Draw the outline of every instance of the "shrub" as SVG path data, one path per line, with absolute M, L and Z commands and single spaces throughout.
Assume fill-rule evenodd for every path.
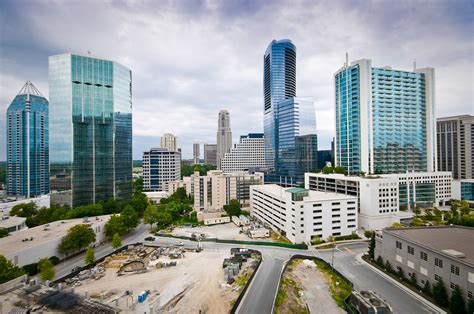
M 393 273 L 393 269 L 390 262 L 387 260 L 385 264 L 385 268 L 387 272 L 392 273 Z
M 18 267 L 5 258 L 4 256 L 0 255 L 0 284 L 2 284 L 18 277 L 24 274 L 24 270 Z
M 382 256 L 379 255 L 376 260 L 377 265 L 381 266 L 379 267 L 384 267 L 384 262 Z
M 425 294 L 431 297 L 432 295 L 432 291 L 430 283 L 427 279 L 422 290 Z
M 371 236 L 376 232 L 372 230 L 364 230 L 364 233 L 365 237 L 369 239 L 373 237 Z
M 37 274 L 38 274 L 39 269 L 38 268 L 38 263 L 31 263 L 33 264 L 29 264 L 22 266 L 23 271 L 29 276 L 33 276 Z
M 433 287 L 433 297 L 436 303 L 437 304 L 443 307 L 447 307 L 449 303 L 449 301 L 446 289 L 442 280 L 439 280 Z
M 335 237 L 335 241 L 351 240 L 360 239 L 360 238 L 357 234 L 353 233 L 353 234 L 342 236 L 337 236 Z
M 49 260 L 53 263 L 51 264 L 55 265 L 59 264 L 60 260 L 57 256 L 52 256 L 50 258 L 49 256 Z

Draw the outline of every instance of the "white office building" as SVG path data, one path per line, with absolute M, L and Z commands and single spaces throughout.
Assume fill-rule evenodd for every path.
M 153 148 L 148 151 L 143 152 L 143 187 L 145 191 L 164 191 L 166 182 L 179 180 L 181 173 L 181 153 L 177 151 L 171 151 L 166 148 Z
M 318 237 L 322 239 L 326 239 L 330 236 L 341 236 L 353 234 L 357 229 L 357 197 L 338 193 L 313 191 L 300 188 L 284 188 L 275 184 L 251 186 L 251 215 L 263 223 L 283 234 L 294 243 L 310 242 L 314 237 Z
M 172 134 L 168 133 L 166 133 L 161 137 L 160 142 L 160 147 L 169 149 L 171 151 L 176 151 L 178 150 L 177 145 L 177 137 Z
M 347 176 L 339 174 L 305 173 L 305 187 L 310 190 L 341 193 L 358 197 L 359 202 L 359 228 L 374 230 L 380 230 L 393 224 L 413 217 L 413 208 L 418 207 L 424 207 L 445 206 L 451 197 L 451 172 L 425 172 L 423 173 L 413 173 L 391 174 L 372 176 Z
M 240 136 L 240 143 L 237 143 L 221 160 L 221 170 L 225 173 L 263 169 L 265 166 L 265 146 L 263 133 L 250 133 L 249 134 Z
M 198 172 L 191 176 L 192 185 L 191 189 L 194 196 L 194 210 L 199 211 L 219 211 L 223 210 L 223 206 L 229 204 L 230 200 L 234 199 L 238 200 L 243 208 L 249 207 L 250 203 L 250 186 L 264 184 L 264 177 L 263 173 L 250 174 L 242 172 L 239 173 L 225 174 L 220 170 L 208 171 L 206 176 L 200 176 Z M 187 179 L 184 177 L 183 181 Z

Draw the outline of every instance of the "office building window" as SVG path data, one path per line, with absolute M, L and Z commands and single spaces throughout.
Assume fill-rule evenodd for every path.
M 440 267 L 438 268 L 443 268 L 443 261 L 441 259 L 437 258 L 435 258 L 435 266 Z
M 424 252 L 420 252 L 420 258 L 425 261 L 429 260 L 428 259 L 427 253 Z
M 455 275 L 459 276 L 460 270 L 458 266 L 452 265 L 451 266 L 451 273 L 455 274 Z
M 410 255 L 414 255 L 414 248 L 410 246 L 407 247 L 408 252 Z
M 402 249 L 402 243 L 398 241 L 396 241 L 396 248 L 401 249 Z

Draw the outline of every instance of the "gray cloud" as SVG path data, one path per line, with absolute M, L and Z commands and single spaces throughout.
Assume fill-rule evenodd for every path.
M 325 2 L 301 1 L 95 1 L 74 1 L 2 1 L 0 8 L 1 31 L 0 72 L 0 159 L 5 159 L 5 142 L 4 133 L 6 108 L 26 80 L 32 80 L 44 94 L 48 95 L 47 60 L 48 55 L 66 52 L 83 53 L 90 51 L 95 56 L 111 59 L 126 65 L 133 70 L 134 142 L 134 158 L 141 158 L 142 150 L 158 145 L 160 135 L 168 131 L 177 135 L 185 157 L 191 157 L 192 142 L 215 142 L 218 109 L 226 108 L 230 111 L 233 134 L 236 141 L 240 134 L 262 131 L 262 56 L 271 39 L 291 38 L 297 47 L 297 93 L 301 96 L 312 96 L 315 100 L 320 148 L 329 148 L 334 129 L 333 90 L 333 73 L 343 64 L 345 51 L 349 51 L 350 59 L 371 58 L 375 66 L 391 65 L 395 68 L 410 69 L 415 58 L 419 67 L 432 66 L 436 68 L 438 116 L 473 112 L 473 74 L 472 5 L 467 1 L 438 2 L 434 1 L 391 2 L 387 1 L 329 1 Z

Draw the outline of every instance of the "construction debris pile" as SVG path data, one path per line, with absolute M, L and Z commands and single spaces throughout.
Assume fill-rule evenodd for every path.
M 229 251 L 231 252 L 231 257 L 224 259 L 223 263 L 224 273 L 224 281 L 228 284 L 232 284 L 242 268 L 242 264 L 246 262 L 250 258 L 252 257 L 252 250 L 241 248 L 233 248 Z M 254 259 L 250 266 L 255 268 L 257 263 Z

